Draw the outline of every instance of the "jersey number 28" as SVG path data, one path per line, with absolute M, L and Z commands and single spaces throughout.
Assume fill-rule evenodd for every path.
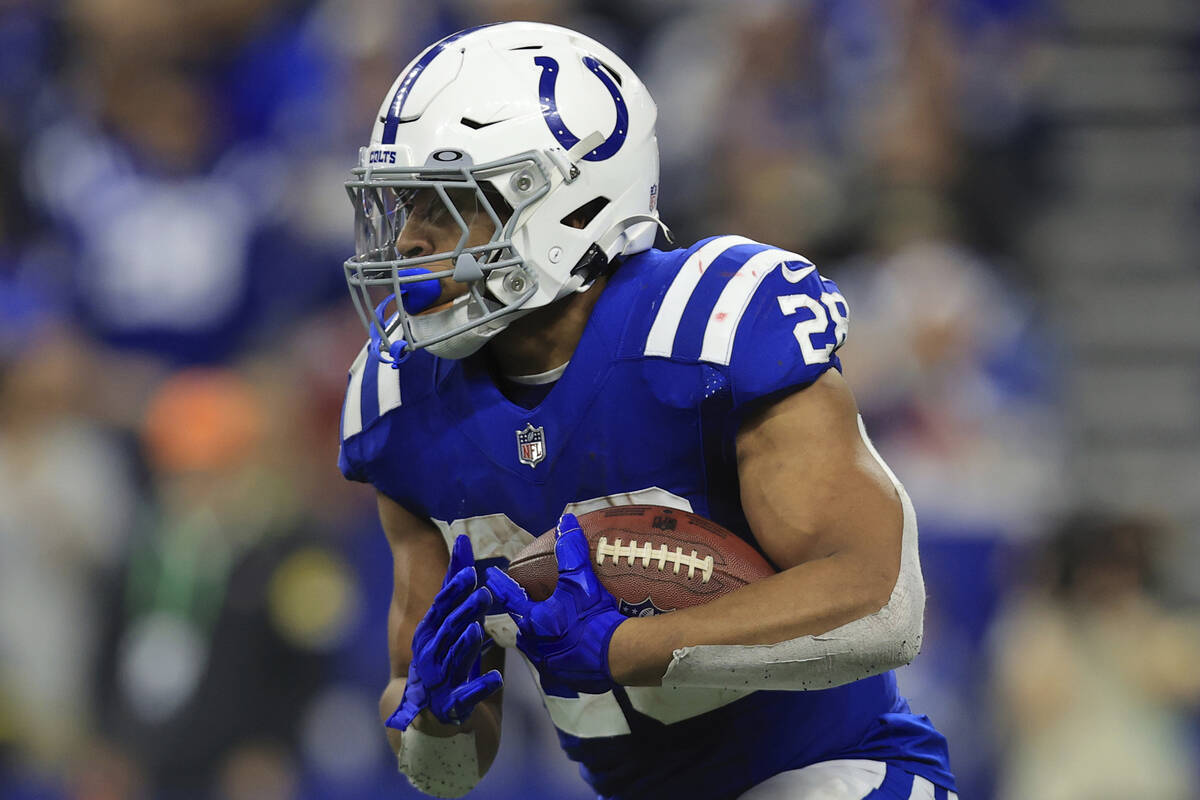
M 799 345 L 805 362 L 812 365 L 828 362 L 832 353 L 844 342 L 848 331 L 848 323 L 846 314 L 843 310 L 847 305 L 841 294 L 836 292 L 824 292 L 818 300 L 807 294 L 780 295 L 777 299 L 783 315 L 793 315 L 801 308 L 806 308 L 813 314 L 812 319 L 801 321 L 794 326 L 793 333 Z M 821 347 L 814 346 L 812 336 L 826 333 L 831 317 L 834 323 L 834 340 Z

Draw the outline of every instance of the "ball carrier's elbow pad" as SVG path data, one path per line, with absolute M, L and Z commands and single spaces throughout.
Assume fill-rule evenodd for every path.
M 859 680 L 909 663 L 919 651 L 922 637 L 925 593 L 918 555 L 915 511 L 904 488 L 870 442 L 860 416 L 858 429 L 869 450 L 885 471 L 899 495 L 903 512 L 901 563 L 898 577 L 887 604 L 877 612 L 819 635 L 808 635 L 771 645 L 702 645 L 676 650 L 661 683 L 665 687 L 699 687 L 741 689 L 808 690 L 825 689 Z

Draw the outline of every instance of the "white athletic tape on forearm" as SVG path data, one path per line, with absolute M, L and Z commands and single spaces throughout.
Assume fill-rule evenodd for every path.
M 859 427 L 862 438 L 895 487 L 903 509 L 902 549 L 899 576 L 886 605 L 879 611 L 820 635 L 810 635 L 771 645 L 706 645 L 677 649 L 661 683 L 665 687 L 695 687 L 791 690 L 820 690 L 852 682 L 908 664 L 919 652 L 922 637 L 925 591 L 918 557 L 916 515 L 906 491 L 872 445 L 860 417 Z
M 426 734 L 411 726 L 402 733 L 397 759 L 399 770 L 406 775 L 412 786 L 425 794 L 440 798 L 458 798 L 471 791 L 480 780 L 475 731 L 467 732 L 445 737 Z

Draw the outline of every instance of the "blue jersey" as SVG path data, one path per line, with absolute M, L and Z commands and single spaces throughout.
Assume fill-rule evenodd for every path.
M 470 535 L 478 560 L 504 563 L 567 510 L 581 513 L 612 504 L 666 504 L 710 518 L 758 547 L 741 508 L 734 445 L 739 421 L 759 401 L 802 388 L 830 369 L 841 369 L 835 352 L 846 336 L 848 309 L 836 286 L 801 256 L 727 235 L 703 241 L 687 250 L 638 253 L 620 266 L 597 302 L 570 363 L 548 394 L 533 409 L 516 405 L 499 392 L 482 356 L 452 362 L 417 351 L 397 370 L 360 356 L 352 372 L 343 413 L 340 467 L 348 478 L 368 482 L 413 513 L 434 522 L 450 543 L 460 532 Z M 598 696 L 542 697 L 565 750 L 598 793 L 605 798 L 733 797 L 774 774 L 830 759 L 860 758 L 887 761 L 953 790 L 945 740 L 925 716 L 913 715 L 890 672 L 839 687 L 805 692 L 622 687 Z M 513 641 L 507 616 L 489 617 L 489 629 L 502 645 Z

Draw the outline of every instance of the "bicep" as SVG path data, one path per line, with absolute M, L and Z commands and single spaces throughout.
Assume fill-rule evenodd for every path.
M 860 433 L 857 408 L 848 385 L 838 372 L 830 370 L 809 386 L 752 412 L 742 425 L 737 438 L 738 468 L 743 508 L 752 530 L 766 554 L 782 569 L 828 557 L 851 562 L 861 575 L 864 590 L 886 602 L 899 571 L 903 517 L 898 492 Z

